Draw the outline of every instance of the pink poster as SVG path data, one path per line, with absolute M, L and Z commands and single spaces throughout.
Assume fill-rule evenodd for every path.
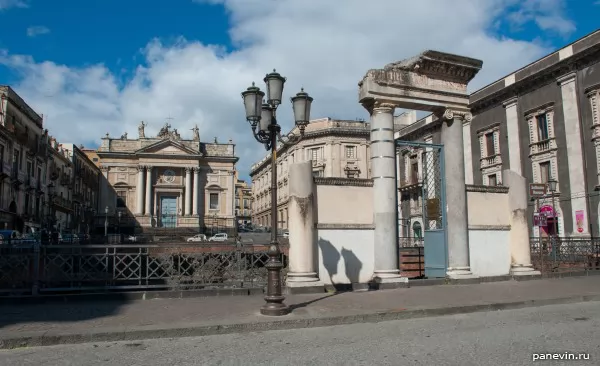
M 576 222 L 577 232 L 582 233 L 584 230 L 584 211 L 582 210 L 578 210 L 576 211 L 575 212 L 575 216 Z

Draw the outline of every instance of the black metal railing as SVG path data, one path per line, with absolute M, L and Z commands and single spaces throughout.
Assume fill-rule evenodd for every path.
M 225 244 L 159 244 L 85 245 L 42 245 L 35 244 L 7 245 L 0 246 L 0 295 L 35 295 L 47 293 L 59 293 L 142 290 L 186 290 L 220 288 L 261 288 L 265 286 L 267 278 L 266 264 L 268 259 L 267 250 L 269 245 L 243 245 L 239 243 Z M 288 246 L 282 246 L 282 261 L 287 269 Z M 285 281 L 285 271 L 281 280 Z
M 534 268 L 544 273 L 557 272 L 568 272 L 581 271 L 600 270 L 600 239 L 547 237 L 548 238 L 531 238 L 530 242 L 531 258 Z

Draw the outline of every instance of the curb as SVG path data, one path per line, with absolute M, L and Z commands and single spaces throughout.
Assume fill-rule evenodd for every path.
M 380 312 L 352 315 L 332 316 L 313 318 L 285 319 L 281 320 L 219 325 L 202 325 L 177 328 L 161 328 L 154 326 L 135 329 L 119 328 L 96 331 L 91 331 L 87 333 L 55 334 L 46 331 L 33 333 L 27 335 L 12 337 L 8 336 L 0 337 L 0 349 L 5 349 L 100 342 L 108 342 L 204 336 L 254 332 L 274 330 L 283 330 L 322 327 L 363 323 L 375 323 L 385 321 L 412 319 L 480 312 L 518 309 L 542 306 L 600 301 L 600 295 L 584 295 L 571 297 L 537 300 L 530 300 L 500 303 L 484 304 L 439 308 L 408 310 L 392 310 Z

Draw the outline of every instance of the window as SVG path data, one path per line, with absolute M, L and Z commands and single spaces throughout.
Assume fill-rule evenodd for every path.
M 33 176 L 33 165 L 31 161 L 27 161 L 27 176 L 29 177 Z
M 551 179 L 550 170 L 550 162 L 544 162 L 539 164 L 540 170 L 540 183 L 546 183 Z
M 352 159 L 356 158 L 356 147 L 354 146 L 347 146 L 345 147 L 346 151 L 346 158 Z
M 411 165 L 411 175 L 410 179 L 413 184 L 418 182 L 418 178 L 419 172 L 418 164 L 417 162 L 413 162 Z
M 538 141 L 539 141 L 549 140 L 548 123 L 546 114 L 536 115 L 537 128 L 538 130 Z
M 497 186 L 497 175 L 495 174 L 493 174 L 488 176 L 488 186 Z
M 98 162 L 98 158 L 93 158 L 92 161 L 94 162 Z
M 117 191 L 117 208 L 126 208 L 127 206 L 127 192 L 125 191 Z
M 30 208 L 30 195 L 26 193 L 24 199 L 25 197 L 24 204 L 23 213 L 28 214 L 29 214 Z
M 319 154 L 318 155 L 319 151 L 318 147 L 310 150 L 310 154 L 311 160 L 316 161 L 318 160 Z
M 42 177 L 42 171 L 41 167 L 38 166 L 37 173 L 37 179 L 41 181 Z
M 487 152 L 487 156 L 490 156 L 495 155 L 495 145 L 494 132 L 490 132 L 485 134 L 485 140 Z
M 313 177 L 323 177 L 323 171 L 321 170 L 314 170 L 313 173 Z
M 212 210 L 217 210 L 219 207 L 219 194 L 217 193 L 210 193 L 209 198 L 209 208 Z

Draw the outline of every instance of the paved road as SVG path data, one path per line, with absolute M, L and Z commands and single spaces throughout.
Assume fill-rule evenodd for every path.
M 155 340 L 134 342 L 118 342 L 32 348 L 7 351 L 0 351 L 0 365 L 20 366 L 25 365 L 125 365 L 129 366 L 140 365 L 462 365 L 558 365 L 581 364 L 598 365 L 600 360 L 600 303 L 591 303 L 561 305 L 527 309 L 388 322 L 375 324 L 358 324 L 331 327 L 192 338 Z M 589 361 L 533 361 L 533 352 L 590 353 Z

